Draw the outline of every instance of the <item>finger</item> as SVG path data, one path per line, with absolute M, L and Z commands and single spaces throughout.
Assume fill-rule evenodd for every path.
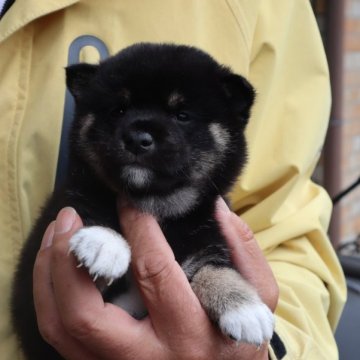
M 178 337 L 184 335 L 188 337 L 200 328 L 195 330 L 193 325 L 200 318 L 203 325 L 207 326 L 208 320 L 184 273 L 179 265 L 175 260 L 174 255 L 157 222 L 152 216 L 141 213 L 132 208 L 120 208 L 122 229 L 126 238 L 129 242 L 132 250 L 132 262 L 133 270 L 156 332 L 167 337 L 176 329 Z
M 139 327 L 136 320 L 119 308 L 111 304 L 104 303 L 103 298 L 85 269 L 77 267 L 76 257 L 69 253 L 69 241 L 71 237 L 82 225 L 82 221 L 73 209 L 68 208 L 61 210 L 56 220 L 54 238 L 52 248 L 51 266 L 50 267 L 57 306 L 61 320 L 67 333 L 92 352 L 110 359 L 116 354 L 124 350 L 139 334 Z
M 51 247 L 54 234 L 55 220 L 48 227 L 45 233 L 42 241 L 40 250 L 37 255 L 34 266 L 33 275 L 33 283 L 34 303 L 38 326 L 40 333 L 46 342 L 47 342 L 68 359 L 84 359 L 95 360 L 95 358 L 78 343 L 67 334 L 62 324 L 58 311 L 53 290 L 50 272 L 51 252 Z
M 274 310 L 277 304 L 278 296 L 278 287 L 275 279 L 270 267 L 249 226 L 238 216 L 230 210 L 222 198 L 217 201 L 216 212 L 216 218 L 224 235 L 231 253 L 234 264 L 242 275 L 258 290 L 260 296 L 270 309 Z
M 75 316 L 79 309 L 87 310 L 87 306 L 86 295 L 93 301 L 97 301 L 97 307 L 104 307 L 101 296 L 97 290 L 94 283 L 90 279 L 85 269 L 77 269 L 76 265 L 76 260 L 73 256 L 69 254 L 69 246 L 68 242 L 73 234 L 82 227 L 82 221 L 73 208 L 65 208 L 60 211 L 57 217 L 55 224 L 51 268 L 50 267 L 58 308 L 61 313 L 63 322 L 67 324 L 72 317 Z M 69 301 L 69 294 L 71 294 L 71 301 Z

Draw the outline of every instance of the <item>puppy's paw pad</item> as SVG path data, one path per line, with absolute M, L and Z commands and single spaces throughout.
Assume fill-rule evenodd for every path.
M 234 309 L 228 310 L 221 315 L 219 319 L 219 326 L 222 332 L 237 342 L 244 342 L 258 346 L 271 339 L 274 328 L 274 315 L 266 305 L 260 302 L 242 305 Z
M 99 226 L 93 226 L 89 227 L 84 227 L 75 233 L 70 240 L 70 250 L 77 258 L 79 262 L 88 268 L 89 272 L 94 278 L 101 277 L 106 279 L 111 282 L 113 280 L 120 277 L 126 273 L 130 262 L 131 254 L 129 246 L 123 237 L 111 229 Z

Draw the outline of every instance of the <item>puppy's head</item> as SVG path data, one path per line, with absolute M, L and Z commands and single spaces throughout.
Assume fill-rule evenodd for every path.
M 239 173 L 246 160 L 246 148 L 244 132 L 254 98 L 254 89 L 243 77 L 234 74 L 227 68 L 220 65 L 205 53 L 192 47 L 171 45 L 138 44 L 127 48 L 98 65 L 78 64 L 67 67 L 67 85 L 75 100 L 76 106 L 76 119 L 73 127 L 71 143 L 76 154 L 89 165 L 99 179 L 114 191 L 123 193 L 137 206 L 160 217 L 176 216 L 187 211 L 205 196 L 212 194 L 224 194 Z

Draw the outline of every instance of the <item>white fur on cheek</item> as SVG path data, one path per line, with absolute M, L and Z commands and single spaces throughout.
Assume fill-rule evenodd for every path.
M 216 123 L 211 123 L 209 127 L 210 132 L 212 135 L 218 150 L 222 153 L 226 150 L 227 147 L 230 140 L 230 136 L 227 130 L 223 128 L 220 124 Z
M 224 334 L 239 342 L 245 342 L 259 346 L 266 341 L 270 340 L 272 336 L 274 327 L 274 316 L 268 307 L 264 304 L 260 302 L 250 304 L 245 304 L 233 309 L 228 310 L 220 316 L 219 323 L 220 328 Z
M 80 129 L 80 139 L 83 141 L 87 141 L 87 134 L 90 128 L 91 128 L 95 121 L 95 117 L 93 114 L 89 114 L 87 115 L 80 120 L 82 121 L 81 123 L 82 125 Z
M 119 278 L 125 274 L 129 265 L 131 257 L 131 253 L 129 245 L 122 236 L 111 229 L 99 226 L 92 226 L 90 227 L 84 227 L 75 233 L 70 240 L 70 251 L 76 256 L 80 263 L 84 265 L 88 268 L 90 275 L 94 276 L 95 278 L 100 277 L 104 278 L 111 283 L 113 280 Z

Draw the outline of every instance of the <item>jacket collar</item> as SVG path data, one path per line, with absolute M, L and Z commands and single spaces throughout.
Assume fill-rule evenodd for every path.
M 16 0 L 15 2 L 0 21 L 0 43 L 2 42 L 20 29 L 36 19 L 48 14 L 52 13 L 70 6 L 80 1 L 81 0 L 48 0 L 44 1 L 32 0 Z

